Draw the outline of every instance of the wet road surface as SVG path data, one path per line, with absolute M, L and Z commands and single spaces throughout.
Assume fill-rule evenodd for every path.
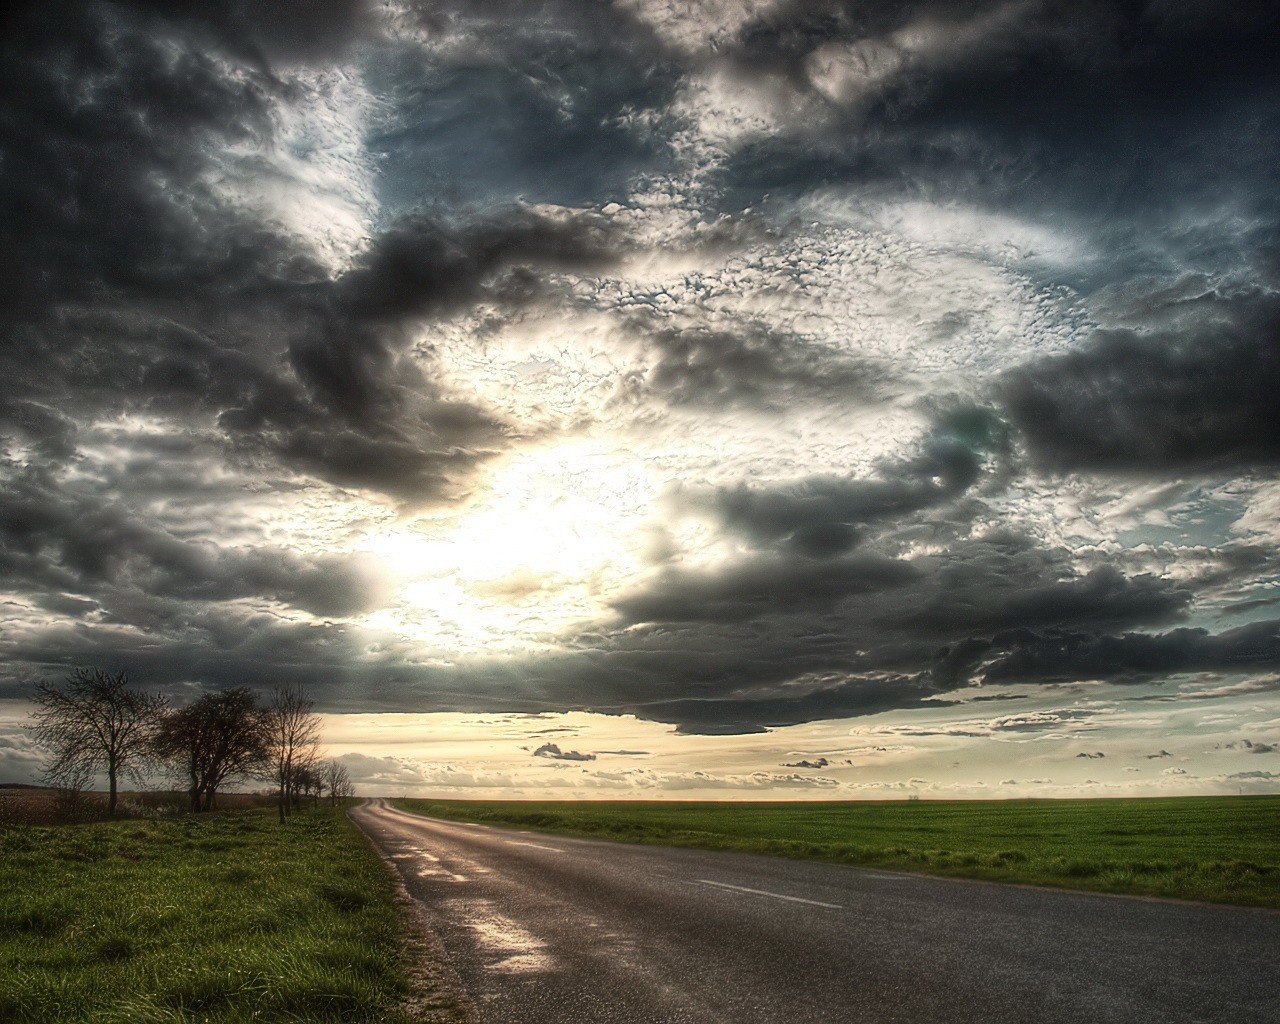
M 697 1022 L 823 1024 L 967 1022 L 1280 1022 L 1280 913 L 1132 899 L 941 879 L 752 855 L 620 844 L 423 819 L 374 800 L 352 810 L 352 816 L 401 874 L 411 895 L 421 902 L 486 1024 Z

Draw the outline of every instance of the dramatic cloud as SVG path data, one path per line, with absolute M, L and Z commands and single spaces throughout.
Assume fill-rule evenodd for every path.
M 1012 418 L 1037 456 L 1054 469 L 1116 471 L 1138 475 L 1175 472 L 1244 471 L 1274 466 L 1280 455 L 1280 295 L 1224 296 L 1209 291 L 1177 295 L 1168 300 L 1176 326 L 1145 332 L 1129 329 L 1102 332 L 1082 349 L 1012 371 L 1006 386 L 1006 399 Z
M 680 499 L 687 508 L 704 510 L 729 529 L 760 545 L 781 543 L 813 557 L 836 554 L 852 546 L 868 526 L 886 520 L 899 519 L 958 497 L 977 482 L 983 463 L 982 456 L 962 440 L 944 433 L 928 440 L 922 453 L 912 459 L 883 465 L 879 478 L 848 478 L 814 477 L 787 486 L 719 488 L 709 493 L 683 492 Z M 992 423 L 970 413 L 964 425 L 971 436 L 965 440 L 991 442 Z
M 829 562 L 798 565 L 789 559 L 773 556 L 750 559 L 718 571 L 665 570 L 647 590 L 621 596 L 613 603 L 616 609 L 631 622 L 740 621 L 771 613 L 785 615 L 799 613 L 805 605 L 821 607 L 830 605 L 847 596 L 891 589 L 910 583 L 916 574 L 908 562 L 872 555 L 860 555 Z
M 344 756 L 367 784 L 501 790 L 524 772 L 609 790 L 814 792 L 854 786 L 847 740 L 779 742 L 747 764 L 667 763 L 669 741 L 705 752 L 724 739 L 866 716 L 923 748 L 873 752 L 894 761 L 983 743 L 1004 761 L 965 792 L 1050 785 L 1016 751 L 1042 743 L 1073 776 L 1052 786 L 1115 785 L 1167 758 L 1251 736 L 1212 755 L 1242 762 L 1277 746 L 1280 581 L 1280 16 L 1236 4 L 776 2 L 765 4 L 395 2 L 99 2 L 18 6 L 0 43 L 0 229 L 0 699 L 25 700 L 30 682 L 81 664 L 108 664 L 175 693 L 228 685 L 304 684 L 325 711 L 607 715 L 643 732 L 545 744 L 490 773 L 441 759 Z M 867 785 L 941 786 L 922 763 Z M 1224 787 L 1244 763 L 1213 763 L 1183 781 Z M 0 754 L 27 772 L 34 752 L 9 744 Z M 1190 751 L 1178 735 L 1221 728 Z M 542 743 L 526 728 L 503 743 Z
M 1280 657 L 1280 620 L 1270 620 L 1239 627 L 1215 635 L 1198 628 L 1184 628 L 1161 634 L 1128 633 L 1118 636 L 1094 636 L 1077 634 L 1042 636 L 1029 633 L 1008 638 L 1006 652 L 985 671 L 985 678 L 990 681 L 1036 678 L 1047 680 L 1100 679 L 1128 682 L 1194 671 L 1247 671 L 1274 665 Z

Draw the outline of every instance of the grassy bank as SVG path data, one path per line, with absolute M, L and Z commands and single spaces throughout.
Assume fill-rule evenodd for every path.
M 449 1014 L 411 1018 L 398 1008 L 411 993 L 400 951 L 399 924 L 390 874 L 342 812 L 301 813 L 279 827 L 270 812 L 246 811 L 212 815 L 59 827 L 10 827 L 0 833 L 0 1021 L 70 1024 L 172 1024 L 183 1023 L 450 1020 Z
M 396 801 L 406 809 L 431 816 L 611 840 L 743 851 L 954 876 L 1274 907 L 1280 906 L 1280 797 L 1165 798 L 1161 799 L 871 802 L 853 803 L 764 803 Z

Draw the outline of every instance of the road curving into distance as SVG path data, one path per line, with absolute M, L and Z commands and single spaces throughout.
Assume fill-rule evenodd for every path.
M 419 817 L 374 799 L 350 813 L 402 876 L 411 895 L 421 902 L 486 1024 L 697 1022 L 701 1024 L 901 1024 L 1035 1022 L 1232 1022 L 1280 1020 L 1280 913 L 952 880 L 753 855 L 634 845 L 513 831 Z

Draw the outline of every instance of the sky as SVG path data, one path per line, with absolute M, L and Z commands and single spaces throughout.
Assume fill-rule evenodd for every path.
M 178 704 L 211 687 L 303 685 L 325 717 L 326 742 L 364 792 L 472 796 L 812 798 L 1095 796 L 1280 791 L 1280 13 L 1269 5 L 1199 2 L 802 2 L 205 0 L 18 5 L 0 49 L 0 779 L 32 780 L 42 756 L 22 727 L 31 685 L 82 665 L 121 669 Z

